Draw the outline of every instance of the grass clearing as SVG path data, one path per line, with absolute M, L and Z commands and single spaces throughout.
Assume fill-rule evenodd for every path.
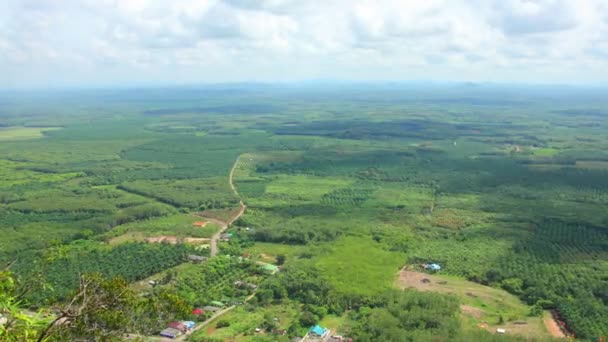
M 261 200 L 270 199 L 276 206 L 276 200 L 287 201 L 291 204 L 299 204 L 315 202 L 319 202 L 322 196 L 336 189 L 350 186 L 354 181 L 350 179 L 341 177 L 319 177 L 303 175 L 292 176 L 286 175 L 281 175 L 266 186 L 265 195 Z
M 275 258 L 279 255 L 285 255 L 285 262 L 288 263 L 298 257 L 301 253 L 311 249 L 307 246 L 291 245 L 272 243 L 267 243 L 259 242 L 252 246 L 245 249 L 244 248 L 244 252 L 249 254 L 254 257 L 259 257 L 265 261 L 270 262 L 275 262 Z
M 297 319 L 298 311 L 296 305 L 271 305 L 257 308 L 252 311 L 248 311 L 244 306 L 237 307 L 214 321 L 206 327 L 197 332 L 193 335 L 195 340 L 204 336 L 208 336 L 219 340 L 240 341 L 249 341 L 256 336 L 270 338 L 274 341 L 290 341 L 286 336 L 274 336 L 268 331 L 255 332 L 255 328 L 261 328 L 264 324 L 265 318 L 269 318 L 277 323 L 277 329 L 281 330 L 289 328 L 289 324 L 295 319 Z M 218 322 L 226 322 L 230 325 L 223 327 L 218 327 Z M 273 318 L 277 318 L 276 322 Z
M 532 151 L 535 156 L 546 157 L 551 157 L 556 155 L 559 154 L 560 150 L 559 149 L 551 148 L 533 148 Z
M 324 245 L 324 253 L 318 259 L 316 264 L 336 289 L 344 293 L 351 294 L 371 295 L 391 287 L 393 282 L 393 275 L 405 262 L 405 258 L 402 254 L 390 252 L 383 250 L 381 245 L 368 238 L 358 237 L 347 237 L 339 239 L 335 242 Z
M 170 235 L 180 237 L 209 238 L 220 229 L 219 225 L 209 222 L 203 227 L 199 227 L 193 224 L 202 219 L 189 214 L 175 214 L 168 216 L 127 223 L 114 228 L 108 235 L 113 243 L 117 243 L 127 241 L 143 241 L 147 237 L 159 235 Z
M 0 141 L 4 141 L 25 140 L 42 138 L 46 132 L 59 130 L 63 128 L 59 127 L 29 127 L 13 126 L 15 127 L 0 128 Z

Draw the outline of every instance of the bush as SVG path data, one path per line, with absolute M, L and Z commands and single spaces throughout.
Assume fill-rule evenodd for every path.
M 216 328 L 221 328 L 228 327 L 230 326 L 230 322 L 226 320 L 219 320 L 216 325 Z

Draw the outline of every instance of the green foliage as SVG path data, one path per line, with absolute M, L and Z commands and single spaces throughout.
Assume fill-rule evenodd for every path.
M 253 290 L 246 286 L 238 287 L 233 284 L 237 281 L 241 281 L 253 284 L 257 284 L 263 279 L 264 273 L 259 266 L 249 261 L 236 257 L 221 256 L 211 259 L 207 262 L 199 265 L 186 265 L 177 273 L 176 278 L 170 285 L 179 295 L 182 298 L 192 306 L 202 306 L 207 305 L 212 301 L 238 301 L 242 302 L 244 298 L 251 294 Z
M 50 319 L 46 317 L 46 312 L 40 311 L 34 314 L 28 314 L 22 306 L 21 299 L 22 301 L 20 288 L 9 271 L 4 270 L 0 272 L 0 318 L 2 321 L 0 324 L 0 340 L 8 342 L 27 341 L 32 341 L 37 338 L 41 330 L 49 324 Z
M 18 284 L 9 272 L 4 271 L 0 273 L 0 306 L 2 310 L 2 318 L 7 320 L 0 327 L 0 338 L 4 341 L 48 341 L 91 340 L 120 341 L 129 332 L 148 334 L 157 331 L 157 327 L 176 317 L 184 317 L 189 310 L 182 300 L 173 294 L 164 292 L 141 299 L 130 287 L 128 283 L 120 278 L 104 279 L 101 274 L 85 274 L 79 277 L 78 286 L 70 295 L 70 299 L 63 303 L 58 303 L 54 310 L 42 311 L 35 314 L 26 312 L 19 297 L 24 293 L 19 289 L 25 286 L 29 286 L 33 284 Z
M 124 183 L 119 186 L 120 189 L 141 195 L 154 198 L 162 202 L 179 207 L 183 207 L 203 210 L 208 209 L 232 207 L 238 205 L 238 200 L 232 192 L 225 178 L 207 178 L 205 179 L 195 179 L 171 181 L 163 180 L 146 181 L 142 180 Z
M 221 328 L 228 327 L 230 326 L 230 322 L 226 320 L 219 320 L 216 324 L 216 328 Z
M 115 216 L 115 224 L 119 225 L 138 220 L 143 220 L 155 217 L 168 215 L 168 214 L 173 212 L 170 208 L 156 203 L 151 203 L 127 208 L 118 212 Z
M 186 260 L 186 254 L 192 252 L 190 248 L 184 245 L 150 244 L 137 243 L 123 244 L 112 248 L 106 247 L 101 247 L 91 243 L 86 243 L 79 245 L 75 245 L 65 248 L 59 247 L 47 252 L 45 256 L 36 253 L 25 256 L 14 265 L 14 271 L 26 278 L 34 272 L 41 271 L 44 275 L 44 281 L 49 285 L 50 289 L 29 294 L 27 298 L 31 303 L 38 306 L 46 302 L 65 299 L 77 287 L 79 274 L 90 272 L 98 272 L 109 278 L 120 277 L 130 282 L 142 279 L 150 275 L 179 264 Z
M 357 324 L 352 328 L 353 337 L 359 341 L 412 341 L 431 340 L 438 335 L 443 339 L 448 340 L 458 335 L 460 323 L 456 314 L 459 309 L 458 301 L 453 297 L 427 293 L 419 293 L 415 291 L 393 291 L 384 294 L 383 298 L 379 301 L 380 305 L 373 307 L 363 307 L 352 313 L 353 319 Z
M 222 245 L 222 253 L 239 254 L 252 240 L 290 244 L 272 255 L 287 254 L 285 270 L 263 282 L 255 300 L 261 305 L 294 300 L 302 314 L 287 326 L 292 334 L 303 332 L 298 320 L 309 323 L 326 315 L 352 310 L 361 339 L 392 339 L 399 334 L 416 341 L 438 336 L 455 341 L 504 340 L 510 337 L 455 332 L 453 316 L 437 324 L 427 314 L 444 317 L 455 308 L 450 299 L 431 300 L 426 294 L 406 294 L 404 298 L 372 295 L 384 292 L 401 263 L 439 262 L 446 273 L 505 289 L 533 305 L 532 314 L 554 308 L 577 337 L 593 339 L 606 332 L 607 301 L 606 226 L 608 222 L 608 140 L 603 121 L 607 101 L 593 90 L 446 85 L 429 87 L 390 85 L 340 87 L 280 87 L 239 85 L 221 88 L 83 92 L 49 96 L 11 94 L 10 101 L 0 101 L 0 115 L 5 126 L 0 136 L 0 261 L 18 260 L 13 267 L 20 276 L 41 271 L 43 255 L 55 255 L 44 269 L 53 290 L 36 290 L 28 296 L 38 306 L 56 297 L 63 298 L 77 285 L 79 272 L 96 271 L 134 281 L 181 263 L 188 247 L 115 243 L 152 234 L 201 237 L 211 236 L 218 226 L 193 229 L 188 212 L 200 211 L 225 220 L 238 203 L 226 178 L 237 156 L 242 156 L 234 174 L 236 187 L 249 209 L 237 223 L 241 241 Z M 243 277 L 258 285 L 264 278 L 251 263 L 238 264 L 222 257 L 200 265 L 187 265 L 153 290 L 176 289 L 189 305 L 222 298 L 242 298 L 250 293 L 234 289 L 230 283 Z M 170 316 L 146 316 L 146 326 L 157 324 Z M 158 308 L 161 313 L 179 302 L 168 298 Z M 100 246 L 91 242 L 109 238 L 113 246 Z M 232 325 L 226 329 L 245 336 Z M 397 308 L 410 316 L 401 318 Z

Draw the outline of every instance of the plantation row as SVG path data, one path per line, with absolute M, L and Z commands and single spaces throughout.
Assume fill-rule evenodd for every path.
M 225 177 L 218 178 L 198 179 L 171 181 L 164 180 L 150 181 L 137 181 L 120 184 L 117 188 L 130 192 L 144 196 L 153 198 L 159 201 L 178 207 L 183 207 L 203 210 L 230 207 L 238 205 L 238 199 L 233 194 Z
M 359 205 L 369 199 L 374 190 L 370 189 L 356 189 L 349 188 L 345 189 L 341 189 L 335 190 L 329 193 L 322 196 L 321 203 L 331 205 Z
M 497 266 L 486 273 L 485 281 L 492 283 L 500 282 L 505 289 L 520 296 L 529 304 L 536 304 L 546 308 L 557 308 L 571 330 L 579 337 L 585 339 L 595 339 L 608 330 L 608 322 L 605 318 L 608 313 L 608 265 L 604 264 L 607 254 L 606 243 L 608 235 L 596 229 L 569 225 L 557 222 L 546 222 L 538 227 L 530 240 L 521 242 L 514 247 L 512 253 L 499 260 Z
M 47 252 L 46 255 L 34 254 L 20 258 L 14 266 L 14 271 L 26 277 L 40 272 L 45 282 L 51 289 L 37 291 L 30 294 L 28 300 L 36 306 L 57 300 L 65 299 L 77 287 L 79 274 L 98 272 L 109 278 L 120 277 L 130 282 L 136 281 L 186 261 L 186 255 L 193 250 L 183 244 L 175 245 L 132 243 L 122 244 L 112 248 L 99 247 L 95 244 L 86 243 L 82 246 L 66 247 L 58 247 L 55 251 Z
M 259 266 L 245 259 L 241 259 L 234 257 L 221 256 L 210 260 L 206 263 L 200 266 L 187 268 L 182 270 L 174 278 L 176 292 L 185 300 L 193 306 L 200 306 L 207 305 L 210 301 L 243 300 L 247 295 L 251 294 L 253 290 L 247 287 L 236 287 L 233 282 L 240 281 L 256 284 L 262 279 L 265 274 Z

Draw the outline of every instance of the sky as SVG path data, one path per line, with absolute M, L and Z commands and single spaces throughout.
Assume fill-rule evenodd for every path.
M 446 81 L 541 83 L 606 83 L 608 79 L 608 1 L 600 0 L 250 0 L 1 0 L 0 5 L 0 88 L 120 85 L 185 84 L 231 82 L 258 82 L 315 80 L 398 81 L 425 80 Z

